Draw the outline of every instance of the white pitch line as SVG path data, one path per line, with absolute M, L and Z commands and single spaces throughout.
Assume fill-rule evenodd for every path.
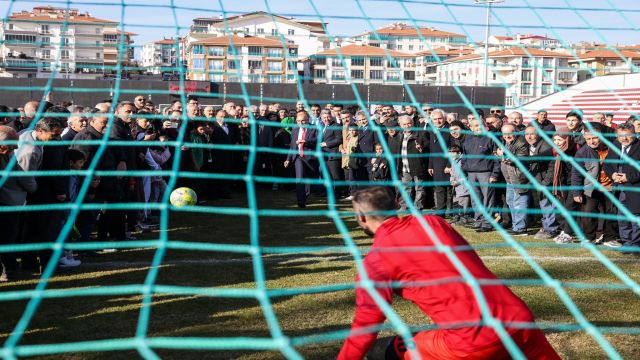
M 337 260 L 348 261 L 353 259 L 350 255 L 332 256 L 296 257 L 297 253 L 284 256 L 267 256 L 263 257 L 263 262 L 272 263 L 276 262 L 293 263 L 311 261 L 332 261 Z M 192 259 L 172 260 L 161 263 L 163 266 L 182 265 L 211 265 L 234 264 L 241 264 L 253 262 L 249 256 L 245 258 L 225 259 Z M 599 262 L 596 258 L 590 257 L 549 256 L 548 256 L 530 256 L 535 262 L 560 262 L 564 263 Z M 115 261 L 109 262 L 83 262 L 83 265 L 95 267 L 111 267 L 116 268 L 136 266 L 149 266 L 152 261 L 139 261 L 135 262 Z M 484 261 L 524 261 L 523 257 L 517 256 L 480 256 Z M 611 261 L 617 263 L 640 263 L 640 258 L 634 257 L 628 258 L 610 258 Z

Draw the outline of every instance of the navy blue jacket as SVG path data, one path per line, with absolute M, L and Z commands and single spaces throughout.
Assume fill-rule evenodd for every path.
M 467 173 L 472 172 L 491 172 L 491 177 L 498 178 L 500 174 L 500 163 L 494 153 L 497 148 L 496 144 L 488 137 L 481 135 L 467 135 L 463 143 L 463 157 L 461 163 L 462 170 Z M 474 158 L 467 158 L 470 154 Z M 482 158 L 476 157 L 477 156 L 482 156 Z
M 604 168 L 605 173 L 611 178 L 613 173 L 622 173 L 626 174 L 628 182 L 623 184 L 614 184 L 614 190 L 620 190 L 619 187 L 625 187 L 640 188 L 640 171 L 630 164 L 630 161 L 635 161 L 637 165 L 640 162 L 640 141 L 636 140 L 631 145 L 626 155 L 632 160 L 622 163 L 614 162 L 620 159 L 618 153 L 610 149 L 605 161 Z M 621 196 L 618 192 L 618 196 L 629 211 L 635 214 L 640 214 L 640 192 L 634 190 L 628 191 L 624 191 L 624 201 Z M 613 143 L 618 149 L 622 148 L 620 144 L 617 141 Z

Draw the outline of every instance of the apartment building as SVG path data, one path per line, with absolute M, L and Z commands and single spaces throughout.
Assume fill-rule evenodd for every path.
M 550 50 L 561 49 L 563 44 L 559 40 L 545 36 L 532 34 L 516 34 L 513 36 L 506 36 L 496 35 L 489 37 L 489 46 L 491 50 L 501 50 L 512 47 L 517 46 Z
M 57 8 L 49 6 L 39 6 L 30 11 L 15 12 L 1 22 L 0 37 L 1 41 L 0 56 L 1 61 L 0 76 L 24 78 L 30 77 L 49 78 L 55 69 L 56 78 L 96 78 L 104 76 L 106 66 L 115 66 L 116 62 L 109 59 L 109 35 L 111 30 L 117 33 L 117 22 L 96 18 L 87 13 L 81 13 L 76 9 Z M 129 59 L 133 57 L 132 49 L 128 53 L 123 59 Z M 130 40 L 133 34 L 129 33 L 126 37 Z
M 177 71 L 176 67 L 177 67 L 179 56 L 180 43 L 174 39 L 165 39 L 148 43 L 143 46 L 142 53 L 142 65 L 145 69 L 147 73 L 160 74 L 163 72 L 170 72 Z
M 364 84 L 393 84 L 398 85 L 402 83 L 403 78 L 407 84 L 416 84 L 416 56 L 412 54 L 365 45 L 347 45 L 339 48 L 339 53 L 334 49 L 320 52 L 304 60 L 305 79 L 311 79 L 314 83 L 343 84 L 348 83 L 349 77 L 353 83 Z
M 133 35 L 134 36 L 138 35 L 131 32 L 121 32 L 116 26 L 106 27 L 104 34 L 104 62 L 105 74 L 116 74 L 118 61 L 119 59 L 123 67 L 131 66 L 134 59 Z M 121 73 L 127 73 L 128 69 L 121 68 Z M 123 54 L 119 55 L 122 48 Z
M 294 83 L 297 70 L 298 46 L 292 43 L 287 43 L 283 46 L 282 41 L 257 37 L 232 35 L 234 36 L 220 36 L 191 42 L 186 49 L 188 69 L 188 79 L 193 80 L 220 82 L 280 83 Z
M 578 68 L 578 80 L 583 81 L 591 78 L 595 76 L 599 76 L 631 73 L 640 71 L 640 52 L 627 50 L 598 49 L 577 54 L 578 58 L 573 57 L 569 60 L 569 64 Z
M 440 30 L 433 28 L 421 27 L 417 28 L 404 23 L 398 22 L 376 30 L 353 36 L 350 40 L 356 45 L 365 45 L 410 53 L 416 53 L 440 47 L 466 47 L 468 42 L 465 35 Z
M 326 24 L 318 21 L 300 20 L 268 13 L 263 11 L 258 11 L 250 13 L 223 18 L 197 18 L 193 20 L 192 32 L 206 32 L 210 37 L 217 36 L 227 36 L 231 34 L 248 37 L 256 37 L 274 40 L 279 40 L 283 39 L 287 42 L 292 42 L 297 45 L 299 57 L 309 56 L 329 46 L 329 39 L 325 33 L 324 28 Z
M 433 85 L 436 83 L 437 77 L 437 64 L 441 63 L 449 59 L 471 54 L 473 53 L 473 49 L 469 48 L 461 48 L 440 47 L 416 53 L 416 61 L 415 59 L 416 67 L 416 81 L 418 84 Z
M 531 48 L 512 47 L 504 50 L 491 52 L 487 55 L 489 59 L 488 74 L 488 85 L 506 87 L 506 93 L 505 106 L 510 107 L 515 107 L 574 85 L 578 82 L 577 69 L 569 66 L 569 60 L 573 57 L 567 54 Z M 483 54 L 472 54 L 453 58 L 436 65 L 436 85 L 478 86 L 483 85 L 485 67 Z

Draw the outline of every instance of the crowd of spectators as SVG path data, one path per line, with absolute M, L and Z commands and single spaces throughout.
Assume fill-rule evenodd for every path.
M 465 118 L 425 104 L 421 109 L 406 105 L 399 111 L 392 105 L 378 105 L 369 112 L 352 105 L 298 103 L 290 110 L 277 103 L 246 106 L 228 102 L 220 107 L 200 105 L 198 99 L 190 96 L 185 104 L 178 100 L 161 110 L 141 95 L 113 105 L 109 100 L 91 107 L 32 101 L 15 110 L 0 105 L 0 170 L 9 171 L 0 181 L 0 206 L 43 205 L 34 211 L 4 212 L 5 226 L 0 236 L 0 244 L 56 242 L 70 214 L 70 210 L 48 209 L 47 205 L 65 203 L 146 203 L 150 206 L 134 210 L 123 210 L 106 206 L 80 210 L 67 241 L 125 241 L 158 226 L 158 214 L 153 204 L 161 201 L 167 189 L 167 170 L 180 169 L 177 186 L 194 188 L 201 203 L 227 198 L 244 190 L 243 174 L 249 172 L 257 176 L 257 186 L 263 191 L 295 191 L 297 207 L 306 208 L 309 198 L 326 196 L 328 188 L 336 199 L 349 201 L 357 190 L 377 182 L 390 187 L 396 179 L 412 201 L 408 203 L 396 186 L 398 210 L 413 208 L 449 218 L 451 223 L 481 232 L 493 231 L 498 223 L 512 236 L 524 236 L 539 226 L 533 237 L 565 244 L 577 239 L 571 222 L 560 209 L 581 213 L 577 220 L 588 241 L 612 247 L 640 246 L 640 228 L 632 216 L 640 213 L 640 193 L 634 188 L 640 186 L 640 144 L 636 138 L 640 123 L 635 117 L 616 125 L 609 114 L 597 113 L 591 122 L 584 120 L 580 111 L 568 112 L 564 126 L 557 130 L 543 109 L 527 122 L 519 111 L 505 116 L 501 108 L 493 107 L 486 116 L 482 109 L 473 109 Z M 39 273 L 51 258 L 51 249 L 19 253 L 1 253 L 3 282 L 17 273 Z M 96 256 L 113 250 L 68 252 L 56 260 L 62 268 L 81 265 L 77 257 Z M 80 170 L 120 171 L 105 177 Z M 51 173 L 17 176 L 20 171 L 46 171 Z M 600 214 L 618 214 L 626 214 L 617 220 Z M 145 171 L 145 175 L 127 175 L 131 170 Z M 187 176 L 191 173 L 203 173 L 209 176 Z

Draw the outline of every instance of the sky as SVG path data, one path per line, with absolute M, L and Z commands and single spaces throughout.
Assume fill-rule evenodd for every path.
M 12 12 L 31 9 L 35 6 L 45 5 L 76 8 L 83 12 L 88 11 L 96 17 L 124 23 L 125 30 L 139 34 L 135 38 L 136 46 L 167 37 L 186 34 L 194 17 L 209 17 L 230 16 L 259 10 L 306 20 L 322 20 L 327 23 L 329 34 L 336 36 L 354 35 L 395 22 L 401 21 L 413 26 L 426 26 L 467 35 L 474 42 L 484 41 L 485 34 L 486 6 L 474 4 L 474 0 L 52 0 L 38 1 L 0 0 L 0 14 L 4 19 Z M 532 33 L 556 38 L 568 44 L 582 40 L 611 44 L 640 44 L 640 2 L 636 0 L 508 0 L 493 6 L 491 34 L 507 35 Z

